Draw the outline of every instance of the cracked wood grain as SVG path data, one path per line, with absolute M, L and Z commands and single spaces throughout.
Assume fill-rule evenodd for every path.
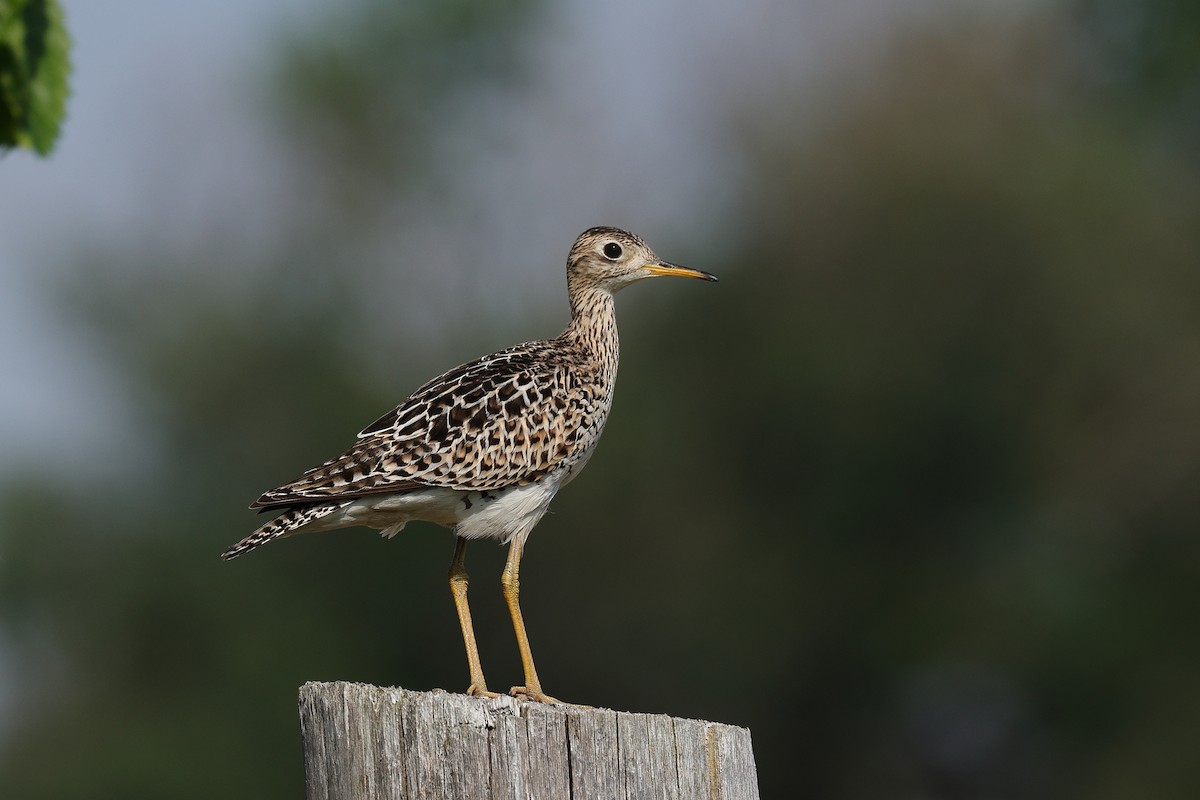
M 300 690 L 300 712 L 308 800 L 416 800 L 420 798 L 491 800 L 757 800 L 759 793 L 749 730 L 735 726 L 657 715 L 545 705 L 508 698 L 484 699 L 440 691 L 422 692 L 341 682 L 305 684 Z

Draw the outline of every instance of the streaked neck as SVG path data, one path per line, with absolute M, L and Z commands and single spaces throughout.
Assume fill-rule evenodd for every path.
M 599 362 L 602 370 L 608 374 L 610 380 L 614 380 L 619 356 L 619 341 L 615 313 L 615 301 L 611 292 L 595 287 L 569 286 L 572 320 L 563 335 L 583 347 Z

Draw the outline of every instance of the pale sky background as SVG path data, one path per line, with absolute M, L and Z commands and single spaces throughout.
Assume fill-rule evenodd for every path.
M 77 329 L 52 304 L 45 286 L 87 266 L 80 250 L 89 243 L 128 243 L 135 234 L 219 254 L 212 231 L 232 231 L 237 246 L 254 247 L 254 237 L 271 236 L 270 215 L 288 214 L 287 181 L 256 103 L 269 86 L 263 71 L 285 33 L 303 30 L 331 7 L 313 0 L 212 0 L 200 4 L 146 0 L 61 0 L 74 43 L 72 89 L 63 136 L 49 161 L 16 150 L 0 160 L 0 376 L 0 470 L 55 463 L 64 448 L 72 449 L 72 469 L 104 468 L 137 455 L 137 426 L 122 401 L 122 391 Z M 594 224 L 628 225 L 656 243 L 695 229 L 699 218 L 712 237 L 666 257 L 695 261 L 706 248 L 718 248 L 739 206 L 738 164 L 731 158 L 716 98 L 765 91 L 781 76 L 818 78 L 842 65 L 867 63 L 873 40 L 904 15 L 968 11 L 975 3 L 866 0 L 753 0 L 744 3 L 621 0 L 555 3 L 531 41 L 535 80 L 521 99 L 499 111 L 503 135 L 481 149 L 478 139 L 449 133 L 442 144 L 465 163 L 462 186 L 451 187 L 465 212 L 459 220 L 425 220 L 412 208 L 394 259 L 436 258 L 447 262 L 498 253 L 496 264 L 517 274 L 482 288 L 496 308 L 520 311 L 521 302 L 561 303 L 562 286 L 545 282 L 547 263 L 557 267 L 578 230 Z M 618 208 L 634 219 L 609 219 L 603 212 Z

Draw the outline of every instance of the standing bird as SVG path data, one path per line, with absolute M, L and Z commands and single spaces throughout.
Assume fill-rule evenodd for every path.
M 559 702 L 542 692 L 519 605 L 519 569 L 524 543 L 557 492 L 583 468 L 596 446 L 611 408 L 619 355 L 614 296 L 624 286 L 654 276 L 680 276 L 716 281 L 715 275 L 663 261 L 636 235 L 611 227 L 594 227 L 579 235 L 566 261 L 571 322 L 558 338 L 521 344 L 457 367 L 423 385 L 395 409 L 361 431 L 353 447 L 286 484 L 263 494 L 250 508 L 283 512 L 222 554 L 227 561 L 283 536 L 357 526 L 376 528 L 389 538 L 411 521 L 422 520 L 453 528 L 457 538 L 449 579 L 470 667 L 470 695 L 496 697 L 487 687 L 479 659 L 467 598 L 466 545 L 470 539 L 493 537 L 510 544 L 500 582 L 517 639 L 526 684 L 511 690 L 513 695 L 541 702 Z

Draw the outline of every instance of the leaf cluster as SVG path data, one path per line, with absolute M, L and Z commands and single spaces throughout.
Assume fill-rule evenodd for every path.
M 44 157 L 50 154 L 58 138 L 69 92 L 68 79 L 71 67 L 69 59 L 70 39 L 64 25 L 63 14 L 57 0 L 0 0 L 0 147 L 28 147 Z

